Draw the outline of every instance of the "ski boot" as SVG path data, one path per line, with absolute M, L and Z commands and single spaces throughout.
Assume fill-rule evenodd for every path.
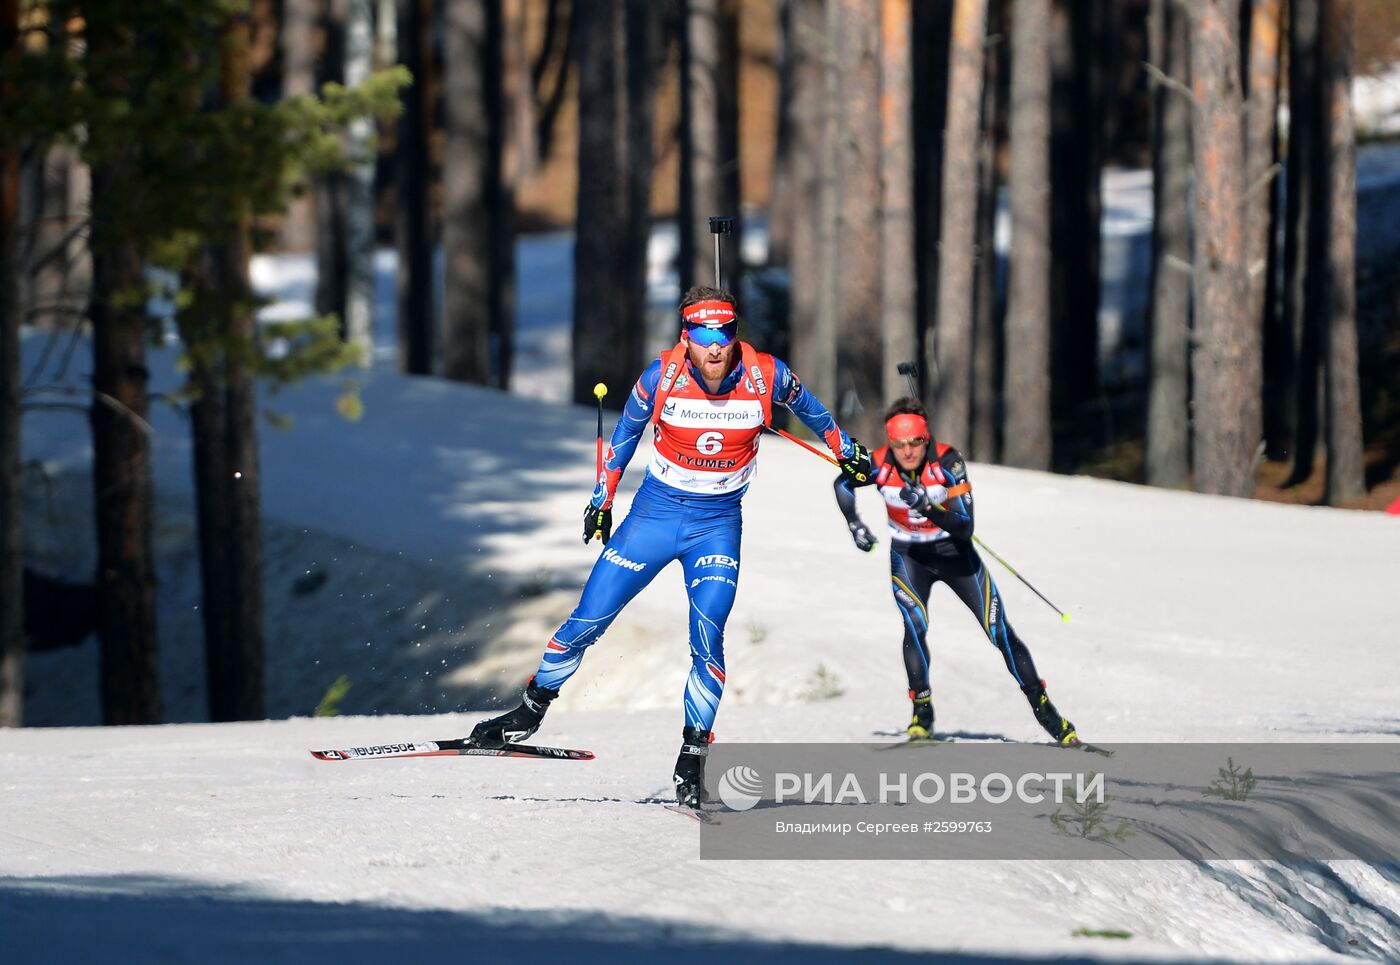
M 704 786 L 704 768 L 709 744 L 714 735 L 696 728 L 684 727 L 683 732 L 683 744 L 676 763 L 673 777 L 678 805 L 697 809 L 708 798 Z
M 536 686 L 532 678 L 524 691 L 522 704 L 507 713 L 480 722 L 475 726 L 468 739 L 470 745 L 486 748 L 498 748 L 525 740 L 535 733 L 541 723 L 550 703 L 558 694 L 558 690 Z
M 1073 746 L 1080 743 L 1075 727 L 1069 720 L 1060 714 L 1045 692 L 1045 682 L 1043 680 L 1022 689 L 1030 704 L 1037 721 L 1057 743 L 1068 746 Z
M 911 721 L 906 729 L 907 734 L 910 740 L 929 740 L 934 738 L 934 724 L 935 714 L 931 696 L 931 690 L 927 689 L 919 692 L 908 691 L 913 704 L 913 712 Z

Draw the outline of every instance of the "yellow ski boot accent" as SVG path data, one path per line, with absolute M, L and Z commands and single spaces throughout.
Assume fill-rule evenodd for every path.
M 934 712 L 930 691 L 915 695 L 911 690 L 910 696 L 913 703 L 913 713 L 910 724 L 905 730 L 910 740 L 926 740 L 934 738 Z

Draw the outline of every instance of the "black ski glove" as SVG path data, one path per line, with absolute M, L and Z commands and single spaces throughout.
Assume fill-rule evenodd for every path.
M 948 489 L 941 485 L 935 485 L 928 489 L 918 484 L 911 485 L 906 483 L 901 489 L 899 495 L 901 500 L 911 509 L 926 517 L 935 511 L 939 504 L 947 500 L 948 496 Z
M 877 545 L 878 541 L 868 527 L 860 519 L 847 523 L 856 548 L 864 552 L 870 552 Z
M 869 450 L 854 439 L 851 439 L 853 450 L 851 455 L 842 459 L 838 464 L 843 475 L 853 483 L 863 484 L 869 481 L 873 473 L 873 465 Z
M 610 539 L 612 528 L 612 514 L 610 508 L 599 509 L 590 502 L 586 508 L 583 519 L 583 541 L 586 545 L 595 536 L 599 537 L 602 543 L 606 544 Z

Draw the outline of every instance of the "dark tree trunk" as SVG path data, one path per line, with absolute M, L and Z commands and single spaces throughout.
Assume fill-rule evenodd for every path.
M 192 375 L 198 394 L 193 410 L 194 468 L 200 534 L 206 662 L 211 721 L 253 720 L 265 717 L 264 684 L 263 572 L 259 455 L 254 376 L 248 360 L 254 341 L 254 320 L 249 310 L 249 220 L 242 211 L 221 212 L 232 221 L 230 240 L 207 249 L 200 285 L 217 315 L 212 321 L 219 350 L 207 361 L 197 362 Z M 218 106 L 227 110 L 248 97 L 247 24 L 241 17 L 232 17 L 224 38 Z
M 964 454 L 979 461 L 997 462 L 1000 424 L 1003 351 L 1003 331 L 998 302 L 997 285 L 998 264 L 995 237 L 1001 178 L 997 161 L 1007 127 L 1008 75 L 1008 53 L 1005 38 L 1007 5 L 1006 0 L 988 0 L 988 41 L 984 72 L 982 113 L 984 118 L 979 145 L 979 159 L 974 298 L 972 396 L 971 431 Z
M 632 43 L 644 18 L 655 16 L 651 5 L 637 0 L 600 0 L 577 6 L 574 12 L 579 81 L 579 184 L 589 188 L 579 192 L 574 262 L 573 341 L 573 400 L 582 404 L 593 403 L 592 386 L 602 380 L 615 390 L 609 396 L 620 409 L 628 394 L 618 388 L 630 386 L 641 369 L 645 322 L 645 260 L 649 220 L 647 193 L 640 188 L 650 183 L 651 52 Z
M 1072 434 L 1080 407 L 1098 396 L 1097 347 L 1101 276 L 1101 182 L 1103 162 L 1102 119 L 1104 108 L 1102 57 L 1109 42 L 1100 35 L 1105 5 L 1074 0 L 1058 0 L 1052 14 L 1053 26 L 1051 56 L 1053 82 L 1051 168 L 1052 192 L 1051 255 L 1052 392 L 1055 424 Z
M 830 259 L 834 250 L 833 163 L 834 114 L 835 66 L 827 55 L 828 24 L 823 0 L 788 0 L 790 49 L 787 54 L 792 74 L 793 98 L 789 114 L 791 173 L 793 201 L 789 208 L 791 294 L 789 323 L 794 365 L 809 389 L 819 398 L 834 404 L 836 388 L 836 354 L 835 316 L 822 292 L 829 286 L 834 289 Z
M 490 0 L 487 7 L 487 33 L 496 39 L 487 45 L 485 53 L 485 91 L 489 114 L 490 145 L 487 154 L 486 177 L 490 192 L 488 215 L 491 235 L 489 304 L 490 332 L 491 385 L 502 390 L 509 390 L 513 359 L 516 301 L 515 238 L 515 193 L 504 166 L 510 132 L 510 111 L 505 84 L 506 69 L 504 39 L 510 35 L 506 28 L 503 0 Z M 528 139 L 534 139 L 532 128 Z
M 681 290 L 697 284 L 728 285 L 737 294 L 737 258 L 730 258 L 725 279 L 714 278 L 713 241 L 707 219 L 713 215 L 739 216 L 736 147 L 737 110 L 734 89 L 736 82 L 737 19 L 731 0 L 683 0 L 680 171 L 679 224 Z M 729 243 L 737 256 L 738 234 Z
M 769 207 L 769 237 L 768 264 L 778 266 L 791 266 L 790 251 L 792 241 L 792 229 L 798 197 L 795 115 L 799 95 L 796 80 L 796 74 L 800 45 L 795 33 L 795 0 L 778 0 L 778 26 L 776 133 L 772 182 Z
M 21 467 L 18 266 L 16 229 L 19 221 L 20 158 L 18 150 L 0 151 L 0 727 L 17 727 L 23 724 L 24 675 L 23 594 L 23 563 L 20 500 Z M 0 56 L 8 55 L 18 47 L 18 0 L 0 0 Z M 0 103 L 8 103 L 14 88 L 0 81 Z
M 934 355 L 928 368 L 935 385 L 935 406 L 932 414 L 935 438 L 966 446 L 971 429 L 972 325 L 976 229 L 978 148 L 986 21 L 986 0 L 955 0 L 948 89 L 948 110 L 943 159 L 943 205 L 939 245 L 940 269 Z
M 1191 102 L 1182 91 L 1160 82 L 1153 89 L 1153 251 L 1149 378 L 1144 479 L 1150 486 L 1182 487 L 1190 483 L 1189 347 L 1192 288 L 1190 219 L 1191 127 Z M 1152 0 L 1150 60 L 1163 74 L 1182 85 L 1189 81 L 1187 15 L 1174 0 Z
M 914 38 L 913 72 L 914 152 L 914 214 L 916 278 L 917 359 L 931 358 L 939 273 L 938 242 L 942 213 L 943 140 L 947 114 L 947 88 L 953 8 L 951 4 L 913 3 Z M 932 387 L 932 377 L 925 365 L 919 368 L 923 390 Z
M 487 98 L 486 83 L 487 46 L 500 43 L 488 35 L 486 6 L 494 0 L 448 0 L 445 54 L 445 98 L 446 126 L 443 159 L 443 242 L 445 266 L 443 356 L 443 374 L 449 379 L 485 385 L 490 383 L 491 279 L 493 237 L 488 158 L 494 145 L 491 130 L 492 110 Z
M 1292 452 L 1293 468 L 1288 484 L 1294 485 L 1310 477 L 1316 453 L 1320 339 L 1315 321 L 1321 311 L 1319 256 L 1325 257 L 1325 244 L 1318 244 L 1323 232 L 1314 225 L 1321 107 L 1317 66 L 1320 11 L 1318 0 L 1290 0 L 1289 63 L 1289 127 L 1287 180 L 1287 205 L 1284 262 L 1285 295 L 1278 353 L 1271 356 L 1279 363 L 1280 454 Z
M 432 264 L 433 231 L 430 201 L 432 178 L 428 138 L 433 127 L 431 109 L 433 94 L 432 0 L 400 0 L 397 32 L 400 62 L 412 73 L 413 83 L 403 91 L 403 110 L 397 121 L 396 160 L 397 203 L 395 229 L 399 260 L 397 280 L 398 304 L 397 339 L 400 371 L 427 376 L 432 372 L 434 313 Z
M 1255 455 L 1262 434 L 1260 319 L 1247 317 L 1247 281 L 1244 228 L 1240 214 L 1244 193 L 1243 99 L 1240 85 L 1239 0 L 1204 0 L 1192 6 L 1192 88 L 1196 102 L 1193 128 L 1196 183 L 1194 263 L 1196 338 L 1193 353 L 1196 488 L 1201 492 L 1250 497 L 1255 487 Z
M 158 723 L 161 717 L 157 664 L 154 557 L 152 542 L 153 504 L 145 318 L 143 308 L 129 297 L 142 283 L 142 255 L 123 236 L 120 215 L 132 186 L 135 147 L 128 143 L 106 143 L 107 126 L 94 127 L 88 150 L 98 159 L 92 174 L 92 215 L 93 289 L 89 317 L 92 325 L 94 398 L 91 410 L 97 541 L 98 632 L 103 719 L 106 724 Z M 96 60 L 130 47 L 135 41 L 111 16 L 89 17 L 86 34 L 88 55 Z M 99 97 L 130 96 L 129 83 L 125 77 L 110 73 L 90 78 Z
M 1335 507 L 1366 494 L 1356 323 L 1355 267 L 1356 241 L 1355 137 L 1350 90 L 1354 58 L 1355 0 L 1323 0 L 1322 39 L 1322 75 L 1326 105 L 1327 144 L 1320 154 L 1327 177 L 1318 184 L 1318 195 L 1328 197 L 1327 237 L 1326 362 L 1327 463 L 1326 501 Z
M 1010 143 L 1010 209 L 1012 228 L 1005 352 L 1005 416 L 1003 461 L 1012 466 L 1045 470 L 1051 468 L 1052 430 L 1050 418 L 1050 358 L 1051 224 L 1050 191 L 1051 72 L 1049 54 L 1051 3 L 1047 0 L 1016 0 L 1012 10 Z
M 882 154 L 880 169 L 882 187 L 881 208 L 881 296 L 883 356 L 883 398 L 886 403 L 908 393 L 905 382 L 897 367 L 899 363 L 917 361 L 916 297 L 917 278 L 914 245 L 914 181 L 912 39 L 913 20 L 910 0 L 881 0 L 881 78 L 880 119 Z M 873 444 L 879 441 L 878 433 L 870 438 Z
M 346 173 L 336 171 L 318 178 L 314 187 L 317 263 L 318 271 L 315 305 L 318 315 L 335 314 L 340 319 L 342 335 L 345 331 L 349 269 L 347 209 L 349 192 Z M 345 83 L 345 34 L 349 0 L 328 0 L 323 20 L 325 43 L 320 82 Z
M 859 438 L 875 439 L 882 426 L 883 359 L 881 329 L 880 112 L 879 6 L 862 0 L 836 0 L 840 23 L 835 51 L 840 72 L 839 131 L 836 174 L 839 198 L 838 268 L 836 272 L 837 398 L 828 399 L 840 424 Z

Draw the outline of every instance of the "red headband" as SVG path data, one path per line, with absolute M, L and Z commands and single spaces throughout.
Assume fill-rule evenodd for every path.
M 928 426 L 924 417 L 911 413 L 900 413 L 887 420 L 885 424 L 888 438 L 892 440 L 921 439 L 929 438 Z
M 695 303 L 684 308 L 681 312 L 684 323 L 688 325 L 699 324 L 710 326 L 720 326 L 735 320 L 736 314 L 733 304 L 727 301 L 715 300 L 708 300 Z

